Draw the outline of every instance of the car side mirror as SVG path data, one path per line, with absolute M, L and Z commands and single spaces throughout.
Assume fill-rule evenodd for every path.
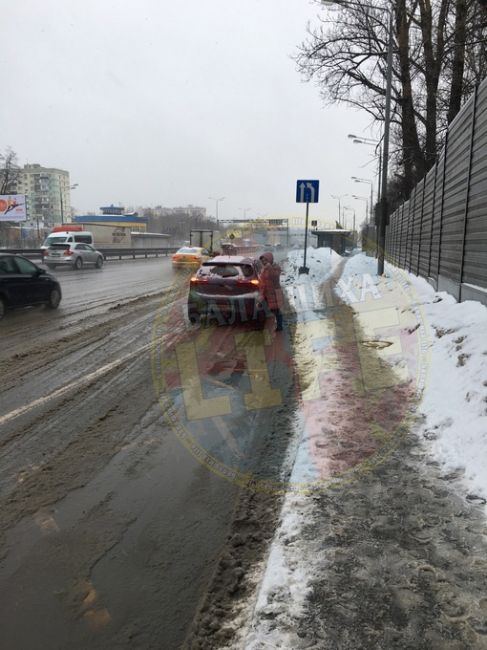
M 36 273 L 37 276 L 41 275 L 46 274 L 46 270 L 41 268 L 37 268 Z

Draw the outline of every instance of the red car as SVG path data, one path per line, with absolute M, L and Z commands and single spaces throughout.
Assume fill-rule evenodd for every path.
M 231 324 L 237 321 L 254 321 L 261 324 L 265 321 L 265 308 L 260 288 L 259 275 L 261 264 L 258 260 L 241 256 L 234 255 L 230 256 L 217 256 L 211 260 L 204 262 L 195 275 L 191 278 L 188 299 L 188 319 L 193 323 L 199 322 L 203 319 L 208 321 L 216 320 L 218 324 Z

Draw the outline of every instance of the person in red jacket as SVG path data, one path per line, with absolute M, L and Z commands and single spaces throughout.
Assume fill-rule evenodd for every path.
M 276 263 L 275 264 L 272 252 L 265 252 L 260 258 L 262 265 L 262 269 L 259 277 L 263 296 L 269 310 L 274 314 L 276 321 L 276 331 L 280 331 L 283 329 L 282 324 L 283 320 L 281 311 L 282 303 L 282 292 L 280 282 L 281 267 Z

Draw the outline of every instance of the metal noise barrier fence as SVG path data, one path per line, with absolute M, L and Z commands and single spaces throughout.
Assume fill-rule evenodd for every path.
M 425 278 L 438 290 L 446 290 L 458 300 L 475 299 L 487 304 L 487 80 L 480 85 L 450 125 L 443 148 L 435 165 L 413 190 L 408 200 L 396 209 L 390 217 L 386 238 L 386 260 L 395 265 Z M 371 228 L 370 240 L 375 229 Z

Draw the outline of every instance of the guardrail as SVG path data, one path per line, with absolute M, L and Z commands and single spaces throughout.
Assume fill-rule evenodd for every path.
M 175 247 L 165 247 L 163 248 L 150 248 L 146 249 L 140 248 L 126 249 L 122 248 L 118 249 L 112 248 L 97 248 L 104 256 L 105 260 L 116 259 L 130 258 L 135 259 L 138 257 L 142 257 L 146 258 L 151 257 L 158 257 L 161 255 L 167 256 L 176 252 L 179 248 Z
M 97 248 L 104 256 L 105 260 L 116 259 L 120 260 L 126 258 L 134 259 L 142 257 L 147 258 L 152 257 L 167 256 L 176 252 L 177 247 L 164 247 L 162 248 L 134 248 L 130 249 L 126 248 Z M 42 261 L 43 257 L 41 249 L 0 249 L 0 252 L 22 255 L 28 259 Z

